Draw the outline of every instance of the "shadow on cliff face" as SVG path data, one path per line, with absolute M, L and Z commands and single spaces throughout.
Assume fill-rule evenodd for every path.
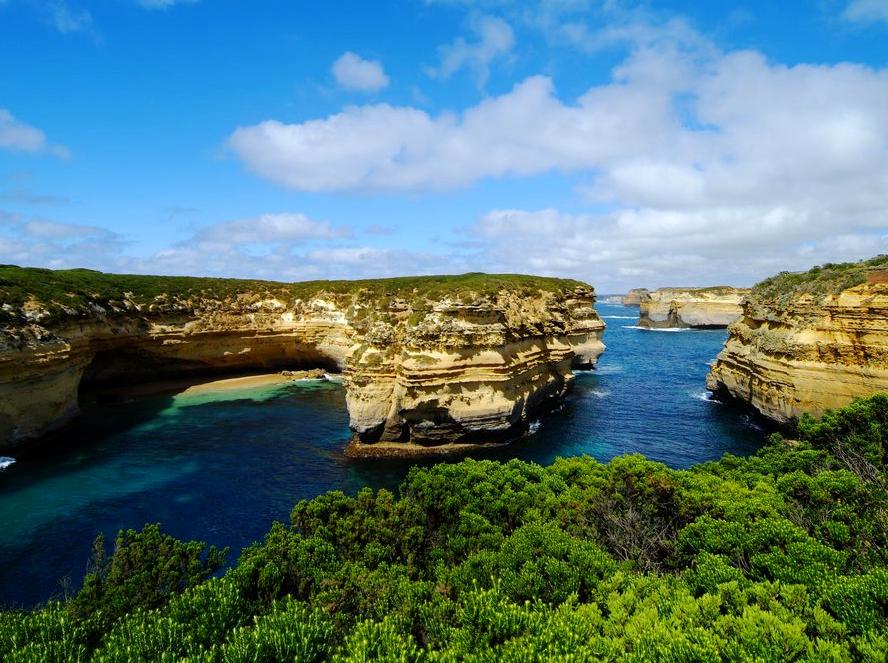
M 173 406 L 177 396 L 193 386 L 204 382 L 276 373 L 284 369 L 299 370 L 319 368 L 331 373 L 338 373 L 339 369 L 332 360 L 290 361 L 234 370 L 208 366 L 200 362 L 166 358 L 136 349 L 117 349 L 97 353 L 82 375 L 78 388 L 77 400 L 79 414 L 68 423 L 56 430 L 21 444 L 14 449 L 17 460 L 32 459 L 47 459 L 59 454 L 70 453 L 73 445 L 82 450 L 88 447 L 90 437 L 100 437 L 151 421 L 161 412 Z M 102 416 L 94 416 L 99 410 Z

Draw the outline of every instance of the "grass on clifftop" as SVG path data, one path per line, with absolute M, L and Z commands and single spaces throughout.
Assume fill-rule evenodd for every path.
M 504 290 L 526 293 L 566 290 L 587 285 L 575 280 L 522 275 L 470 273 L 459 275 L 413 276 L 379 279 L 353 280 L 322 280 L 290 283 L 260 280 L 173 276 L 109 274 L 87 269 L 56 270 L 0 265 L 0 323 L 17 321 L 21 305 L 33 300 L 45 307 L 53 318 L 87 311 L 90 302 L 106 307 L 127 299 L 141 306 L 149 305 L 164 296 L 185 301 L 196 298 L 222 301 L 244 295 L 275 297 L 289 303 L 297 299 L 305 299 L 321 293 L 360 295 L 365 302 L 398 297 L 408 301 L 433 300 L 456 295 L 488 296 Z
M 766 300 L 783 300 L 802 294 L 817 296 L 833 295 L 866 282 L 868 273 L 888 269 L 888 255 L 880 255 L 870 259 L 853 263 L 828 263 L 820 266 L 816 266 L 805 272 L 782 272 L 759 283 L 752 290 L 753 295 Z

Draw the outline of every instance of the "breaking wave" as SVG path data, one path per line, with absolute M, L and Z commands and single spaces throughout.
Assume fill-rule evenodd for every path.
M 652 328 L 635 325 L 630 325 L 628 326 L 623 326 L 624 329 L 636 329 L 644 331 L 657 332 L 683 332 L 690 331 L 690 328 Z
M 4 470 L 16 462 L 14 458 L 2 456 L 0 456 L 0 471 Z
M 698 392 L 693 392 L 690 394 L 692 398 L 703 401 L 715 404 L 722 404 L 722 402 L 712 397 L 711 392 L 705 391 L 700 391 Z

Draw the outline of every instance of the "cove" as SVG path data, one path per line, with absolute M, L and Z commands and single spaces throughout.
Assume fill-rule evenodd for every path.
M 232 547 L 228 560 L 233 562 L 243 547 L 263 536 L 274 519 L 286 521 L 294 502 L 331 490 L 358 491 L 362 486 L 394 488 L 415 462 L 400 460 L 347 460 L 343 453 L 350 438 L 343 389 L 332 382 L 291 382 L 214 393 L 151 396 L 120 403 L 94 404 L 76 424 L 63 432 L 56 444 L 20 458 L 0 475 L 0 602 L 6 606 L 29 606 L 62 593 L 61 579 L 68 577 L 76 588 L 85 570 L 92 538 L 100 531 L 112 539 L 119 528 L 140 528 L 147 522 L 159 522 L 173 536 Z M 762 444 L 766 432 L 742 409 L 708 400 L 703 389 L 708 364 L 721 349 L 727 333 L 721 330 L 672 332 L 636 330 L 637 309 L 600 303 L 597 307 L 608 326 L 603 339 L 608 347 L 595 371 L 578 373 L 575 387 L 562 410 L 540 421 L 533 434 L 511 445 L 472 454 L 477 458 L 507 459 L 515 457 L 546 464 L 558 456 L 588 454 L 603 461 L 623 453 L 640 453 L 679 469 L 729 453 L 746 455 Z

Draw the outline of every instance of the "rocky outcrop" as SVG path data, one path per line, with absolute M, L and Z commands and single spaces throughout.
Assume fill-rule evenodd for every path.
M 744 303 L 742 317 L 731 325 L 729 337 L 707 377 L 707 387 L 721 396 L 744 401 L 766 416 L 780 422 L 795 421 L 802 413 L 821 414 L 825 409 L 847 405 L 853 398 L 888 390 L 888 256 L 860 263 L 819 267 L 802 274 L 781 274 L 757 285 Z
M 131 384 L 165 377 L 243 371 L 321 368 L 342 373 L 354 441 L 350 452 L 360 455 L 421 453 L 508 440 L 524 432 L 531 416 L 556 404 L 571 386 L 573 368 L 591 368 L 604 348 L 600 339 L 604 326 L 594 309 L 594 290 L 581 282 L 528 277 L 469 275 L 462 276 L 297 284 L 112 276 L 90 272 L 84 285 L 82 272 L 45 272 L 44 280 L 34 281 L 32 271 L 0 266 L 3 325 L 0 329 L 0 450 L 62 426 L 78 413 L 78 392 L 94 385 Z
M 639 306 L 641 301 L 649 292 L 649 290 L 645 288 L 637 288 L 629 291 L 626 295 L 622 297 L 622 304 L 625 306 Z
M 638 326 L 651 329 L 664 328 L 725 328 L 742 313 L 741 301 L 749 291 L 745 289 L 719 286 L 704 288 L 661 288 L 654 291 L 642 293 L 640 297 Z

